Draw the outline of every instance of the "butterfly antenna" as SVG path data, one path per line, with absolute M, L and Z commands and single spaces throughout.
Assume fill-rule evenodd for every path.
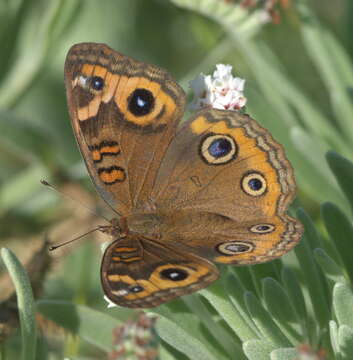
M 99 214 L 96 212 L 91 208 L 81 202 L 77 199 L 72 197 L 66 193 L 63 192 L 58 189 L 54 186 L 45 180 L 43 179 L 39 181 L 41 182 L 40 183 L 45 186 L 56 192 L 62 196 L 69 199 L 75 203 L 77 203 L 82 207 L 86 209 L 87 211 L 96 216 L 99 217 L 103 218 L 105 220 L 110 223 L 110 220 L 101 214 Z
M 49 251 L 53 251 L 58 248 L 73 242 L 82 238 L 89 234 L 90 234 L 98 230 L 100 230 L 101 227 L 97 227 L 77 237 L 64 242 L 59 244 L 53 245 L 49 247 Z

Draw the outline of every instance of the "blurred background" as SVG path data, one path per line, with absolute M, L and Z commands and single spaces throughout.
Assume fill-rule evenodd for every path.
M 246 79 L 245 95 L 248 99 L 247 112 L 270 131 L 283 144 L 296 172 L 299 194 L 296 204 L 304 207 L 318 227 L 322 228 L 319 204 L 324 201 L 332 201 L 345 211 L 350 208 L 325 160 L 325 151 L 334 150 L 352 161 L 353 119 L 352 87 L 353 75 L 351 61 L 353 53 L 353 2 L 348 0 L 280 0 L 276 1 L 188 0 L 104 0 L 0 0 L 0 246 L 12 249 L 29 270 L 36 299 L 70 302 L 83 305 L 114 317 L 121 323 L 135 315 L 131 310 L 107 311 L 100 286 L 99 273 L 101 252 L 98 244 L 107 239 L 102 235 L 96 234 L 49 254 L 44 243 L 45 238 L 54 243 L 69 240 L 92 229 L 92 224 L 102 224 L 99 214 L 112 215 L 96 194 L 88 176 L 73 135 L 67 109 L 63 77 L 64 59 L 69 48 L 77 42 L 102 42 L 129 56 L 167 69 L 188 93 L 188 82 L 201 72 L 212 73 L 217 63 L 232 63 L 234 74 Z M 74 358 L 104 359 L 107 349 L 84 336 L 70 336 L 59 326 L 42 317 L 40 330 L 46 334 L 45 357 L 63 359 L 63 353 Z M 1 263 L 0 296 L 1 301 L 13 300 L 13 288 Z M 20 340 L 14 327 L 5 322 L 5 337 L 10 344 L 8 354 L 16 353 L 15 346 Z M 46 179 L 75 201 L 40 184 L 40 179 Z M 174 350 L 166 343 L 165 350 L 171 357 Z M 185 358 L 179 352 L 175 358 Z

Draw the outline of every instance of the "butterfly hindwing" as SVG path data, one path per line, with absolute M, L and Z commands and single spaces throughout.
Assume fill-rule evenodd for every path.
M 111 243 L 104 253 L 101 270 L 101 277 L 104 291 L 110 300 L 119 305 L 127 307 L 149 308 L 154 307 L 183 295 L 189 294 L 207 286 L 218 278 L 218 270 L 212 263 L 195 255 L 180 252 L 171 244 L 166 246 L 154 240 L 136 236 L 128 236 L 127 238 L 118 240 Z

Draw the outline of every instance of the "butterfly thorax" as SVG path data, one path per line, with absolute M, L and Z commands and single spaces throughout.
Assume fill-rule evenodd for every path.
M 127 232 L 132 233 L 139 234 L 148 237 L 156 237 L 160 232 L 161 225 L 163 221 L 164 216 L 160 215 L 156 213 L 144 213 L 140 214 L 133 214 L 123 219 L 124 223 L 125 221 Z

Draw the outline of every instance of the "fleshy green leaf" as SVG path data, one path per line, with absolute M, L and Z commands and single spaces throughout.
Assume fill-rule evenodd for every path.
M 286 291 L 289 297 L 289 300 L 292 304 L 299 319 L 302 326 L 302 331 L 304 335 L 306 332 L 306 326 L 305 324 L 307 316 L 307 312 L 304 297 L 299 283 L 297 278 L 292 270 L 285 266 L 282 270 L 282 281 L 286 289 Z
M 334 242 L 347 271 L 347 272 L 350 277 L 351 281 L 353 281 L 353 264 L 351 256 L 352 250 L 353 227 L 350 221 L 347 217 L 335 204 L 329 203 L 324 203 L 322 206 L 322 216 L 324 220 L 325 225 L 330 236 L 333 241 Z
M 293 360 L 297 359 L 298 353 L 296 349 L 294 348 L 280 348 L 282 349 L 277 349 L 271 352 L 270 357 L 271 360 Z
M 331 344 L 334 354 L 336 354 L 336 356 L 339 352 L 338 335 L 338 327 L 336 322 L 332 320 L 329 322 L 330 336 Z
M 351 288 L 345 284 L 338 283 L 334 286 L 333 295 L 333 306 L 339 325 L 346 325 L 353 328 L 353 294 Z
M 353 181 L 353 163 L 347 159 L 333 151 L 328 151 L 326 157 L 328 163 L 342 190 L 346 196 L 350 204 L 352 210 L 353 212 L 353 191 L 352 187 Z
M 254 295 L 250 292 L 245 292 L 245 299 L 246 305 L 252 319 L 266 341 L 271 343 L 279 347 L 287 347 L 291 345 L 289 340 L 278 327 L 272 319 L 270 315 L 262 306 Z
M 203 344 L 206 353 L 211 354 L 216 358 L 225 358 L 225 353 L 220 350 L 219 345 L 216 341 L 210 334 L 208 331 L 200 331 L 202 328 L 202 323 L 196 314 L 190 312 L 188 308 L 181 299 L 177 299 L 177 300 L 162 306 L 150 310 L 165 319 L 165 321 L 161 323 L 167 327 L 169 323 L 173 323 L 178 334 L 178 338 L 173 339 L 172 334 L 163 330 L 163 326 L 159 327 L 160 331 L 158 333 L 162 339 L 170 345 L 174 347 L 179 351 L 189 356 L 189 347 L 192 348 L 193 344 Z M 186 349 L 181 345 L 182 341 L 184 337 Z M 209 316 L 213 316 L 210 313 Z
M 325 286 L 325 280 L 319 272 L 318 266 L 314 260 L 310 244 L 318 244 L 317 232 L 308 215 L 300 208 L 297 213 L 299 219 L 304 225 L 305 229 L 303 237 L 300 243 L 296 246 L 294 250 L 300 264 L 301 270 L 305 275 L 303 279 L 307 286 L 307 287 L 315 313 L 315 318 L 319 325 L 323 327 L 327 324 L 330 315 Z M 320 299 L 320 302 L 315 300 Z
M 297 341 L 298 342 L 302 340 L 301 335 L 297 332 L 299 331 L 298 324 L 299 322 L 294 309 L 292 305 L 288 295 L 277 281 L 271 278 L 265 278 L 263 281 L 263 294 L 265 305 L 269 312 L 276 321 L 277 324 L 286 335 L 293 342 Z
M 333 107 L 336 113 L 336 118 L 340 125 L 342 131 L 348 139 L 353 139 L 353 129 L 351 121 L 353 113 L 353 105 L 347 91 L 346 87 L 342 81 L 336 66 L 335 65 L 335 60 L 336 54 L 331 52 L 328 43 L 327 45 L 326 34 L 330 32 L 328 29 L 321 26 L 311 11 L 309 6 L 305 2 L 301 2 L 300 10 L 303 17 L 308 18 L 309 16 L 311 21 L 302 21 L 301 32 L 302 30 L 304 44 L 309 55 L 319 71 L 322 79 L 326 86 L 331 96 Z
M 227 291 L 228 296 L 235 308 L 233 311 L 236 311 L 238 315 L 238 318 L 234 317 L 234 321 L 232 325 L 229 324 L 235 332 L 241 335 L 240 337 L 243 341 L 250 340 L 256 338 L 260 338 L 259 333 L 251 318 L 246 310 L 244 298 L 244 292 L 246 291 L 242 284 L 237 275 L 238 271 L 237 273 L 229 274 L 225 279 L 225 283 L 224 287 Z
M 348 360 L 352 357 L 353 351 L 353 330 L 350 326 L 343 325 L 339 327 L 338 332 L 338 340 L 340 352 L 343 359 L 347 359 Z
M 344 274 L 341 267 L 329 256 L 327 254 L 323 249 L 319 248 L 314 250 L 314 255 L 316 260 L 319 264 L 322 270 L 326 277 L 335 282 L 345 283 L 346 281 Z
M 197 294 L 192 295 L 194 296 L 185 296 L 183 300 L 185 304 L 189 307 L 193 314 L 197 316 L 212 336 L 222 347 L 228 354 L 230 356 L 235 353 L 239 353 L 241 349 L 240 345 L 233 336 L 220 325 L 214 318 L 203 302 L 202 302 Z
M 220 280 L 210 288 L 203 290 L 201 293 L 207 300 L 216 310 L 222 317 L 230 327 L 239 337 L 243 341 L 256 337 L 256 333 L 254 333 L 242 316 L 242 315 L 232 304 L 229 299 Z
M 271 352 L 274 350 L 274 345 L 264 340 L 248 340 L 250 341 L 246 341 L 243 345 L 243 348 L 244 352 L 249 360 L 268 360 Z
M 160 337 L 166 342 L 174 347 L 179 351 L 187 355 L 190 359 L 201 360 L 214 360 L 216 355 L 209 351 L 207 347 L 204 346 L 203 342 L 201 342 L 194 337 L 191 336 L 180 327 L 174 322 L 164 317 L 158 319 L 156 326 L 156 330 Z M 224 357 L 220 356 L 219 359 L 227 359 Z
M 37 359 L 36 354 L 36 347 L 37 341 L 36 336 L 37 332 L 35 316 L 35 305 L 32 290 L 28 276 L 25 270 L 15 255 L 9 249 L 3 248 L 1 251 L 1 255 L 12 280 L 15 286 L 17 298 L 17 302 L 21 328 L 21 339 L 22 347 L 21 356 L 22 360 L 33 360 Z

